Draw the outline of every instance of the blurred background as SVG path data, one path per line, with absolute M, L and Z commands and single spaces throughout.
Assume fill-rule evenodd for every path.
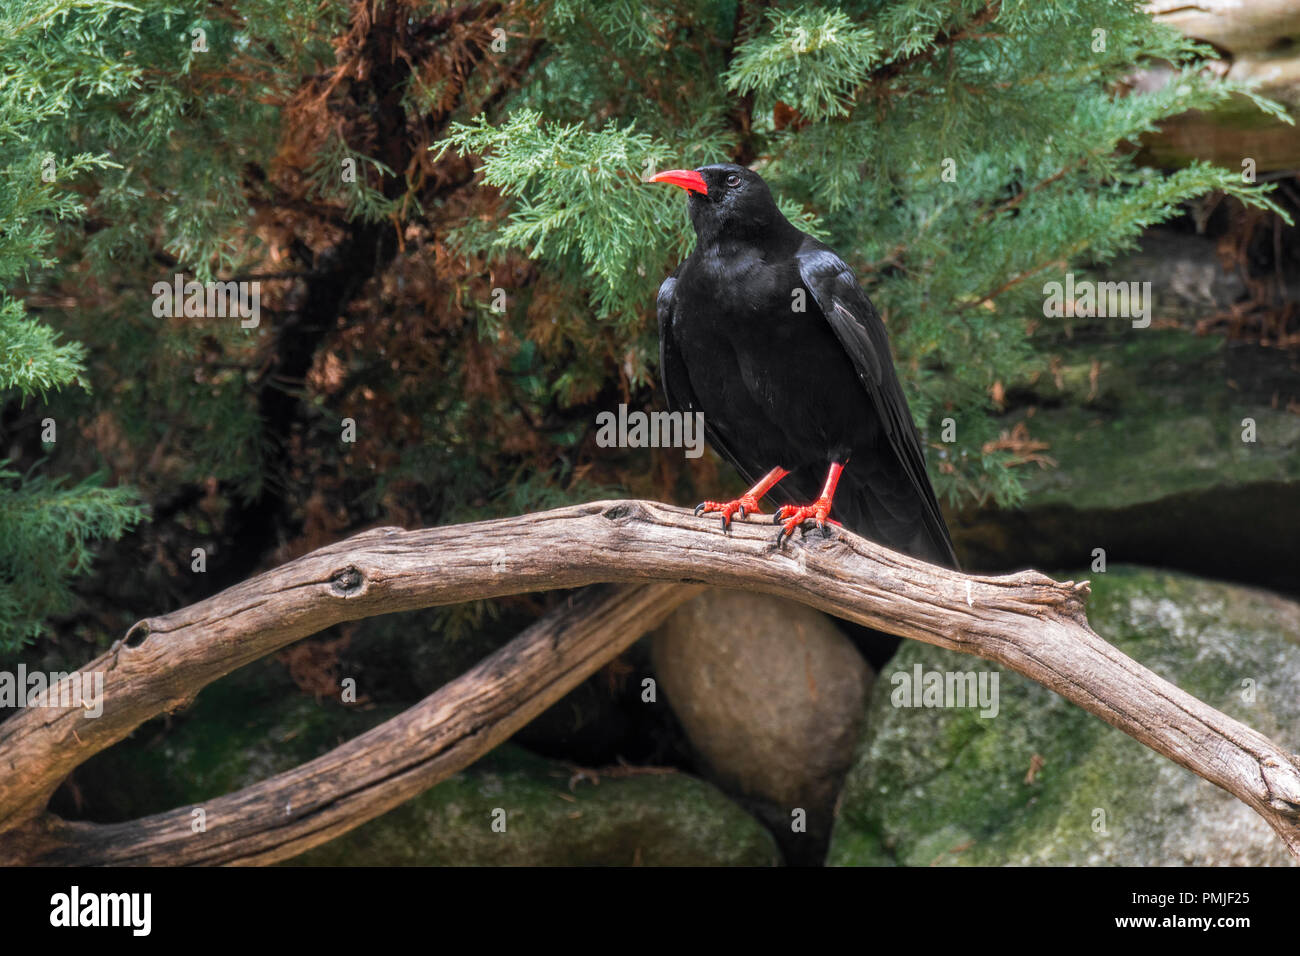
M 1094 583 L 1089 620 L 1102 636 L 1176 684 L 1289 748 L 1300 747 L 1300 308 L 1300 130 L 1300 2 L 894 2 L 416 2 L 9 0 L 0 19 L 0 670 L 78 668 L 144 617 L 166 613 L 368 526 L 438 526 L 626 495 L 685 505 L 742 491 L 738 477 L 711 453 L 598 446 L 597 414 L 661 408 L 654 293 L 693 242 L 680 192 L 642 185 L 655 170 L 734 160 L 761 171 L 791 218 L 841 251 L 881 310 L 960 558 L 968 571 L 1038 570 Z M 1248 808 L 1035 684 L 1000 673 L 997 709 L 900 705 L 898 690 L 912 674 L 994 673 L 988 664 L 909 641 L 877 672 L 824 615 L 755 594 L 706 593 L 476 766 L 296 862 L 315 864 L 1286 864 L 1285 848 Z M 300 764 L 403 710 L 505 643 L 564 596 L 554 592 L 362 621 L 325 631 L 205 688 L 191 707 L 147 724 L 70 775 L 51 806 L 66 818 L 111 822 L 200 802 Z M 257 282 L 259 321 L 160 309 L 156 283 Z M 1098 315 L 1081 296 L 1049 309 L 1049 283 L 1148 287 L 1147 314 Z M 509 840 L 488 829 L 491 808 L 511 807 Z M 356 679 L 360 699 L 341 702 L 342 679 Z

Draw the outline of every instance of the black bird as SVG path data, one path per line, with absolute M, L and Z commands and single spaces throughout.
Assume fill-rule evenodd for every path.
M 884 325 L 848 265 L 829 247 L 798 229 L 782 215 L 762 177 L 741 165 L 719 164 L 659 173 L 650 181 L 674 184 L 688 190 L 688 212 L 698 239 L 693 251 L 660 287 L 657 302 L 662 380 L 670 410 L 703 413 L 707 440 L 753 487 L 737 501 L 700 503 L 696 513 L 719 512 L 725 530 L 733 517 L 759 513 L 758 501 L 767 493 L 783 503 L 775 515 L 778 544 L 811 519 L 826 534 L 825 521 L 838 522 L 869 539 L 927 562 L 956 568 L 958 562 L 927 473 L 921 442 L 894 368 Z

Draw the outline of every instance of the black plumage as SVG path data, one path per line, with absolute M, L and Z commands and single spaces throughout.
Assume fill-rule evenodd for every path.
M 753 486 L 775 466 L 790 472 L 768 492 L 777 501 L 794 506 L 808 505 L 823 493 L 823 481 L 833 465 L 844 465 L 828 516 L 863 536 L 931 563 L 957 566 L 950 538 L 927 474 L 921 441 L 894 368 L 884 325 L 850 268 L 832 249 L 798 229 L 780 213 L 763 178 L 743 166 L 722 164 L 660 174 L 654 179 L 685 186 L 698 244 L 661 287 L 658 296 L 661 374 L 670 410 L 703 413 L 707 440 Z

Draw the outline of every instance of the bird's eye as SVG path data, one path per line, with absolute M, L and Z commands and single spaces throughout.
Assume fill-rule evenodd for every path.
M 726 182 L 727 186 L 735 188 L 740 185 L 740 177 L 734 174 L 727 176 Z

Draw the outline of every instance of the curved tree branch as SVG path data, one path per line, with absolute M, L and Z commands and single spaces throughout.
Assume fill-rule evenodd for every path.
M 995 577 L 968 575 L 916 561 L 843 531 L 775 546 L 770 526 L 738 523 L 725 538 L 714 523 L 681 509 L 643 501 L 600 502 L 478 524 L 412 531 L 378 528 L 307 555 L 187 608 L 137 623 L 122 646 L 83 668 L 106 673 L 103 716 L 88 721 L 78 706 L 29 708 L 0 725 L 0 862 L 267 862 L 287 858 L 338 835 L 443 779 L 495 745 L 632 641 L 688 595 L 675 584 L 705 584 L 767 592 L 899 635 L 989 659 L 1037 681 L 1255 808 L 1300 858 L 1300 758 L 1181 690 L 1119 652 L 1089 629 L 1083 607 L 1087 583 L 1057 582 L 1033 571 Z M 379 614 L 498 596 L 606 582 L 664 584 L 584 596 L 575 608 L 561 608 L 464 676 L 396 719 L 301 767 L 211 803 L 207 833 L 191 833 L 189 808 L 111 827 L 65 823 L 42 813 L 52 791 L 73 768 L 153 716 L 183 704 L 211 680 L 333 623 Z M 286 793 L 306 802 L 284 807 Z
M 583 590 L 532 625 L 512 642 L 412 708 L 312 761 L 232 794 L 126 823 L 105 825 L 65 822 L 49 814 L 0 838 L 0 864 L 119 865 L 267 864 L 288 859 L 338 836 L 395 807 L 469 765 L 501 743 L 654 627 L 700 587 L 666 584 L 599 586 Z M 203 829 L 196 832 L 196 809 L 202 809 Z

